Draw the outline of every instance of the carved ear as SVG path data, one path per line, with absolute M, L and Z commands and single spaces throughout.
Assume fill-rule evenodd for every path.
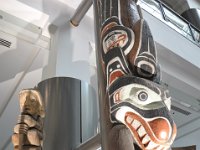
M 169 94 L 169 90 L 165 90 L 164 93 L 163 102 L 169 111 L 171 110 L 171 96 Z
M 164 102 L 170 112 L 171 108 L 171 97 L 170 97 L 166 99 L 165 98 Z

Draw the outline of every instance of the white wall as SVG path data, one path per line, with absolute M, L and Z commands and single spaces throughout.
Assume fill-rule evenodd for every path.
M 200 6 L 200 1 L 198 0 L 187 0 L 188 3 L 190 8 L 198 8 L 199 10 Z
M 197 67 L 200 68 L 200 62 L 199 60 L 200 56 L 199 47 L 182 35 L 161 21 L 145 11 L 143 11 L 144 18 L 147 20 L 153 35 L 155 41 L 160 44 L 162 45 L 171 51 Z
M 178 135 L 180 136 L 175 140 L 175 141 L 173 145 L 173 147 L 183 147 L 188 146 L 195 145 L 197 146 L 197 150 L 200 150 L 199 136 L 200 134 L 200 119 L 196 119 L 195 121 L 179 129 Z
M 25 0 L 20 0 L 20 2 L 32 7 L 37 10 L 41 11 L 49 16 L 49 20 L 48 25 L 43 32 L 50 36 L 51 42 L 51 47 L 48 54 L 47 53 L 45 60 L 47 65 L 43 69 L 43 73 L 42 78 L 43 80 L 51 77 L 58 76 L 67 76 L 77 78 L 87 82 L 95 85 L 92 87 L 96 87 L 96 71 L 93 66 L 93 63 L 96 62 L 94 56 L 91 61 L 91 56 L 95 54 L 91 47 L 89 42 L 94 42 L 94 32 L 93 21 L 89 16 L 85 16 L 78 27 L 73 27 L 69 21 L 75 10 L 71 6 L 76 7 L 73 2 L 68 5 L 62 1 L 57 1 L 53 0 L 43 1 L 39 0 L 35 2 L 29 0 L 23 1 Z

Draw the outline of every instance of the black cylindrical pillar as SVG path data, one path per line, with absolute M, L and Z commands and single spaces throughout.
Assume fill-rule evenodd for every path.
M 81 138 L 81 122 L 80 113 L 81 85 L 81 81 L 73 78 L 63 77 L 54 77 L 56 78 L 51 78 L 43 81 L 38 84 L 38 90 L 40 91 L 46 106 L 46 115 L 44 123 L 44 144 L 43 146 L 45 150 L 70 150 L 74 149 L 78 145 L 79 145 L 81 141 L 80 136 Z
M 39 83 L 37 88 L 40 92 L 43 99 L 45 105 L 46 113 L 44 123 L 44 139 L 43 150 L 70 150 L 75 149 L 80 146 L 80 144 L 85 142 L 92 137 L 96 136 L 97 132 L 98 121 L 99 117 L 98 112 L 97 98 L 95 90 L 87 83 L 77 79 L 68 77 L 55 77 L 43 81 Z

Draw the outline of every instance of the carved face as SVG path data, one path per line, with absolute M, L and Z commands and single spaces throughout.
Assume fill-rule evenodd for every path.
M 168 97 L 168 93 L 163 89 L 161 89 L 159 85 L 150 83 L 146 80 L 139 78 L 128 78 L 130 79 L 123 78 L 122 80 L 117 82 L 111 87 L 110 94 L 110 98 L 112 106 L 111 107 L 111 118 L 116 119 L 116 121 L 125 124 L 130 130 L 135 140 L 139 146 L 143 149 L 149 150 L 156 149 L 168 149 L 172 143 L 175 137 L 176 133 L 176 126 L 169 114 L 170 101 L 170 97 Z M 120 82 L 122 86 L 115 91 L 112 87 L 116 87 L 118 83 L 119 86 Z M 123 84 L 129 80 L 129 84 Z
M 37 97 L 36 96 L 31 94 L 32 95 L 27 95 L 26 98 L 25 102 L 23 108 L 24 106 L 23 110 L 24 108 L 24 112 L 34 115 L 36 115 L 40 113 L 40 108 L 39 110 L 40 106 L 40 105 L 37 99 L 36 100 Z
M 165 150 L 169 148 L 173 141 L 176 135 L 176 126 L 169 113 L 171 102 L 170 98 L 166 89 L 163 88 L 159 85 L 154 82 L 141 78 L 134 76 L 136 70 L 130 69 L 130 62 L 127 61 L 128 53 L 131 51 L 134 44 L 134 40 L 135 36 L 132 30 L 120 24 L 116 17 L 112 17 L 105 21 L 105 23 L 103 26 L 101 34 L 102 42 L 102 56 L 104 65 L 104 69 L 107 81 L 107 88 L 109 97 L 110 105 L 110 114 L 111 122 L 116 123 L 122 123 L 129 128 L 137 144 L 144 150 L 151 150 L 156 149 Z M 149 69 L 150 61 L 150 58 L 155 58 L 147 53 L 142 51 L 140 56 L 136 60 L 138 67 L 144 68 L 151 73 L 146 74 L 152 76 L 156 69 L 156 64 L 150 68 L 155 68 L 153 69 Z M 148 43 L 147 46 L 152 45 Z M 147 65 L 144 64 L 147 62 Z
M 22 90 L 19 95 L 20 105 L 20 107 L 21 111 L 32 115 L 41 115 L 39 116 L 44 117 L 44 108 L 40 94 L 37 90 L 32 89 L 28 89 L 26 90 Z
M 107 52 L 115 47 L 120 47 L 126 56 L 130 51 L 133 46 L 135 38 L 135 36 L 132 30 L 121 25 L 119 23 L 118 19 L 114 17 L 112 17 L 105 21 L 105 24 L 103 25 L 102 34 L 102 44 L 104 53 L 108 53 Z

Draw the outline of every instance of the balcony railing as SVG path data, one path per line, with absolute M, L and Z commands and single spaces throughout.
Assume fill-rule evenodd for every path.
M 139 0 L 138 4 L 145 10 L 163 22 L 191 41 L 200 46 L 200 30 L 199 30 L 193 25 L 170 8 L 167 6 L 162 2 L 158 0 Z

